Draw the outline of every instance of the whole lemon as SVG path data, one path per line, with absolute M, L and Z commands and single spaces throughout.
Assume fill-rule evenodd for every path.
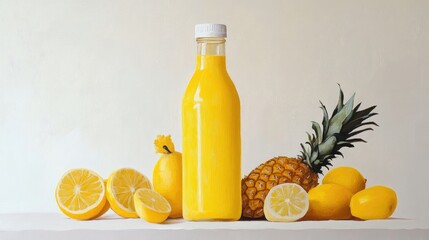
M 366 180 L 359 171 L 354 168 L 350 167 L 337 167 L 328 172 L 322 181 L 322 184 L 336 184 L 341 185 L 347 188 L 354 194 L 364 189 L 366 184 Z
M 397 196 L 394 190 L 390 188 L 383 186 L 374 186 L 356 193 L 352 198 L 350 204 L 351 211 L 352 215 L 358 218 L 366 220 L 377 219 L 383 219 L 387 218 L 391 216 L 395 210 L 397 205 Z
M 178 218 L 182 217 L 182 154 L 175 151 L 174 146 L 170 135 L 166 136 L 161 135 L 154 141 L 156 152 L 162 154 L 154 168 L 153 173 L 153 186 L 155 191 L 159 193 L 170 203 L 171 207 L 171 212 L 169 216 L 171 218 Z
M 322 184 L 312 189 L 308 192 L 309 202 L 310 203 L 308 211 L 304 219 L 309 220 L 338 220 L 349 219 L 351 218 L 351 214 L 349 205 L 352 194 L 348 189 L 340 185 L 332 184 Z

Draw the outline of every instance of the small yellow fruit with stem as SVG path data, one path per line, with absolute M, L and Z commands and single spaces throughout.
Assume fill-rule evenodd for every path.
M 154 168 L 153 175 L 153 184 L 154 190 L 160 194 L 167 199 L 171 206 L 171 212 L 169 216 L 171 218 L 178 218 L 182 217 L 182 153 L 176 152 L 170 135 L 166 136 L 162 135 L 159 135 L 153 144 L 155 144 L 156 152 L 162 154 Z

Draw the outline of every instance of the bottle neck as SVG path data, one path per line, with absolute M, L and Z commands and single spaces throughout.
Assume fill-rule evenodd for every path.
M 217 38 L 211 37 L 209 38 L 197 38 L 197 69 L 218 68 L 222 68 L 226 69 L 225 58 L 225 38 Z

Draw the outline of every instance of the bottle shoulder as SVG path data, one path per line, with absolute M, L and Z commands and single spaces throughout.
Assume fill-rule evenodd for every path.
M 239 101 L 238 93 L 234 84 L 228 73 L 225 71 L 216 73 L 204 71 L 199 71 L 197 70 L 192 77 L 188 85 L 183 98 L 183 102 L 195 102 L 205 98 L 207 101 L 214 100 L 221 98 L 230 99 L 230 101 L 235 100 Z

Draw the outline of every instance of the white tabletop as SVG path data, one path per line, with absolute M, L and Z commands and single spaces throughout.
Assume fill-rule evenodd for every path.
M 265 221 L 208 222 L 190 222 L 182 220 L 168 220 L 162 224 L 151 224 L 139 219 L 124 219 L 110 213 L 97 220 L 87 221 L 72 220 L 59 213 L 32 213 L 24 214 L 0 214 L 0 240 L 15 239 L 92 239 L 101 239 L 105 240 L 123 238 L 154 239 L 255 239 L 264 239 L 273 237 L 285 239 L 312 239 L 317 237 L 318 240 L 325 239 L 385 239 L 429 239 L 429 221 L 400 218 L 393 218 L 386 220 L 362 221 L 307 221 L 288 223 L 276 223 Z

